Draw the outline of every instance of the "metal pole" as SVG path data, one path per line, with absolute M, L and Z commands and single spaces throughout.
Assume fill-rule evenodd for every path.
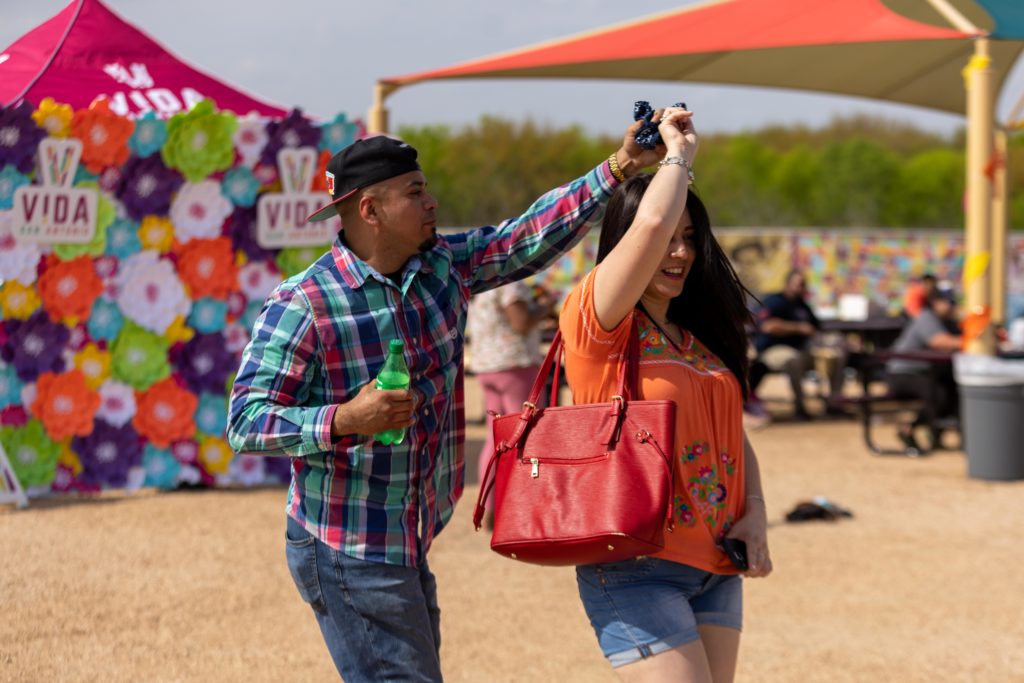
M 991 289 L 990 284 L 992 188 L 985 171 L 992 159 L 993 147 L 993 74 L 990 64 L 988 38 L 977 38 L 975 42 L 975 52 L 964 71 L 965 83 L 967 90 L 967 115 L 968 121 L 967 142 L 966 182 L 967 192 L 966 247 L 964 274 L 964 285 L 967 307 L 967 315 L 964 322 L 965 342 L 964 348 L 967 353 L 982 355 L 995 355 L 995 340 L 991 325 Z
M 368 113 L 368 132 L 376 134 L 389 134 L 389 113 L 385 106 L 385 102 L 388 96 L 400 87 L 398 85 L 378 81 L 374 90 L 374 103 L 371 107 Z

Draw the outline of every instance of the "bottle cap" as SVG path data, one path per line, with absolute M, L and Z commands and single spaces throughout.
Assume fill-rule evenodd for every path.
M 404 352 L 404 342 L 399 339 L 392 339 L 389 344 L 389 353 L 394 354 L 399 354 Z

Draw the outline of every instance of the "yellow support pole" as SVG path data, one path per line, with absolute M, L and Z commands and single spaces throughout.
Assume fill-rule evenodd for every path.
M 389 113 L 385 106 L 385 102 L 388 96 L 400 87 L 395 84 L 378 81 L 374 90 L 374 103 L 368 113 L 368 132 L 375 134 L 389 134 Z
M 989 41 L 983 37 L 975 40 L 975 52 L 963 72 L 967 91 L 967 116 L 968 120 L 966 174 L 967 200 L 966 233 L 966 248 L 963 281 L 966 298 L 967 314 L 964 321 L 965 351 L 970 354 L 995 355 L 995 338 L 991 323 L 991 289 L 990 285 L 992 190 L 986 170 L 992 160 L 994 119 L 993 72 L 990 66 Z
M 1007 255 L 1007 203 L 1008 183 L 1007 179 L 1008 159 L 1008 142 L 1006 129 L 1000 128 L 995 131 L 994 145 L 995 155 L 992 164 L 993 175 L 992 224 L 992 242 L 991 246 L 992 256 L 991 282 L 992 322 L 1000 326 L 1006 323 L 1006 277 Z

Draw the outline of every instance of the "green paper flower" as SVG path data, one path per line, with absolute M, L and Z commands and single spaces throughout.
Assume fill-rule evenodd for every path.
M 168 134 L 167 141 L 160 151 L 166 166 L 179 170 L 191 183 L 198 183 L 214 172 L 226 170 L 233 165 L 235 154 L 232 136 L 237 126 L 237 120 L 229 113 L 218 113 L 212 99 L 199 102 L 190 112 L 177 114 L 169 120 L 167 128 Z
M 106 249 L 106 237 L 108 228 L 114 221 L 116 217 L 116 210 L 114 206 L 99 189 L 98 183 L 94 181 L 83 181 L 76 184 L 75 188 L 90 188 L 95 190 L 97 194 L 97 220 L 94 236 L 90 242 L 84 243 L 69 243 L 55 244 L 53 248 L 54 253 L 62 260 L 71 260 L 83 255 L 87 255 L 93 258 L 103 256 Z
M 6 427 L 0 430 L 0 440 L 13 469 L 23 489 L 47 486 L 54 480 L 61 446 L 48 436 L 42 424 L 37 419 L 31 419 L 25 426 L 18 428 Z
M 143 392 L 156 382 L 169 376 L 171 371 L 168 359 L 169 342 L 164 338 L 148 331 L 128 320 L 112 345 L 112 359 L 111 370 L 114 378 Z
M 304 270 L 325 252 L 325 247 L 321 246 L 308 246 L 304 247 L 291 247 L 282 249 L 275 259 L 278 269 L 282 274 L 284 278 L 290 277 Z

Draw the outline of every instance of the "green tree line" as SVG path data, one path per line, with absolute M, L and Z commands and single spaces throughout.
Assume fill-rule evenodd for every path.
M 748 133 L 703 135 L 694 170 L 697 177 L 696 190 L 708 205 L 715 226 L 940 228 L 957 229 L 963 227 L 964 161 L 963 132 L 946 137 L 905 124 L 874 117 L 839 118 L 824 127 L 768 126 Z M 486 224 L 521 213 L 538 195 L 589 170 L 621 144 L 614 137 L 589 135 L 579 126 L 559 128 L 486 116 L 475 124 L 457 128 L 441 125 L 402 128 L 397 133 L 417 148 L 432 192 L 439 199 L 439 224 L 454 227 Z M 1009 221 L 1012 228 L 1024 228 L 1024 139 L 1012 138 L 1008 164 L 1010 191 Z

